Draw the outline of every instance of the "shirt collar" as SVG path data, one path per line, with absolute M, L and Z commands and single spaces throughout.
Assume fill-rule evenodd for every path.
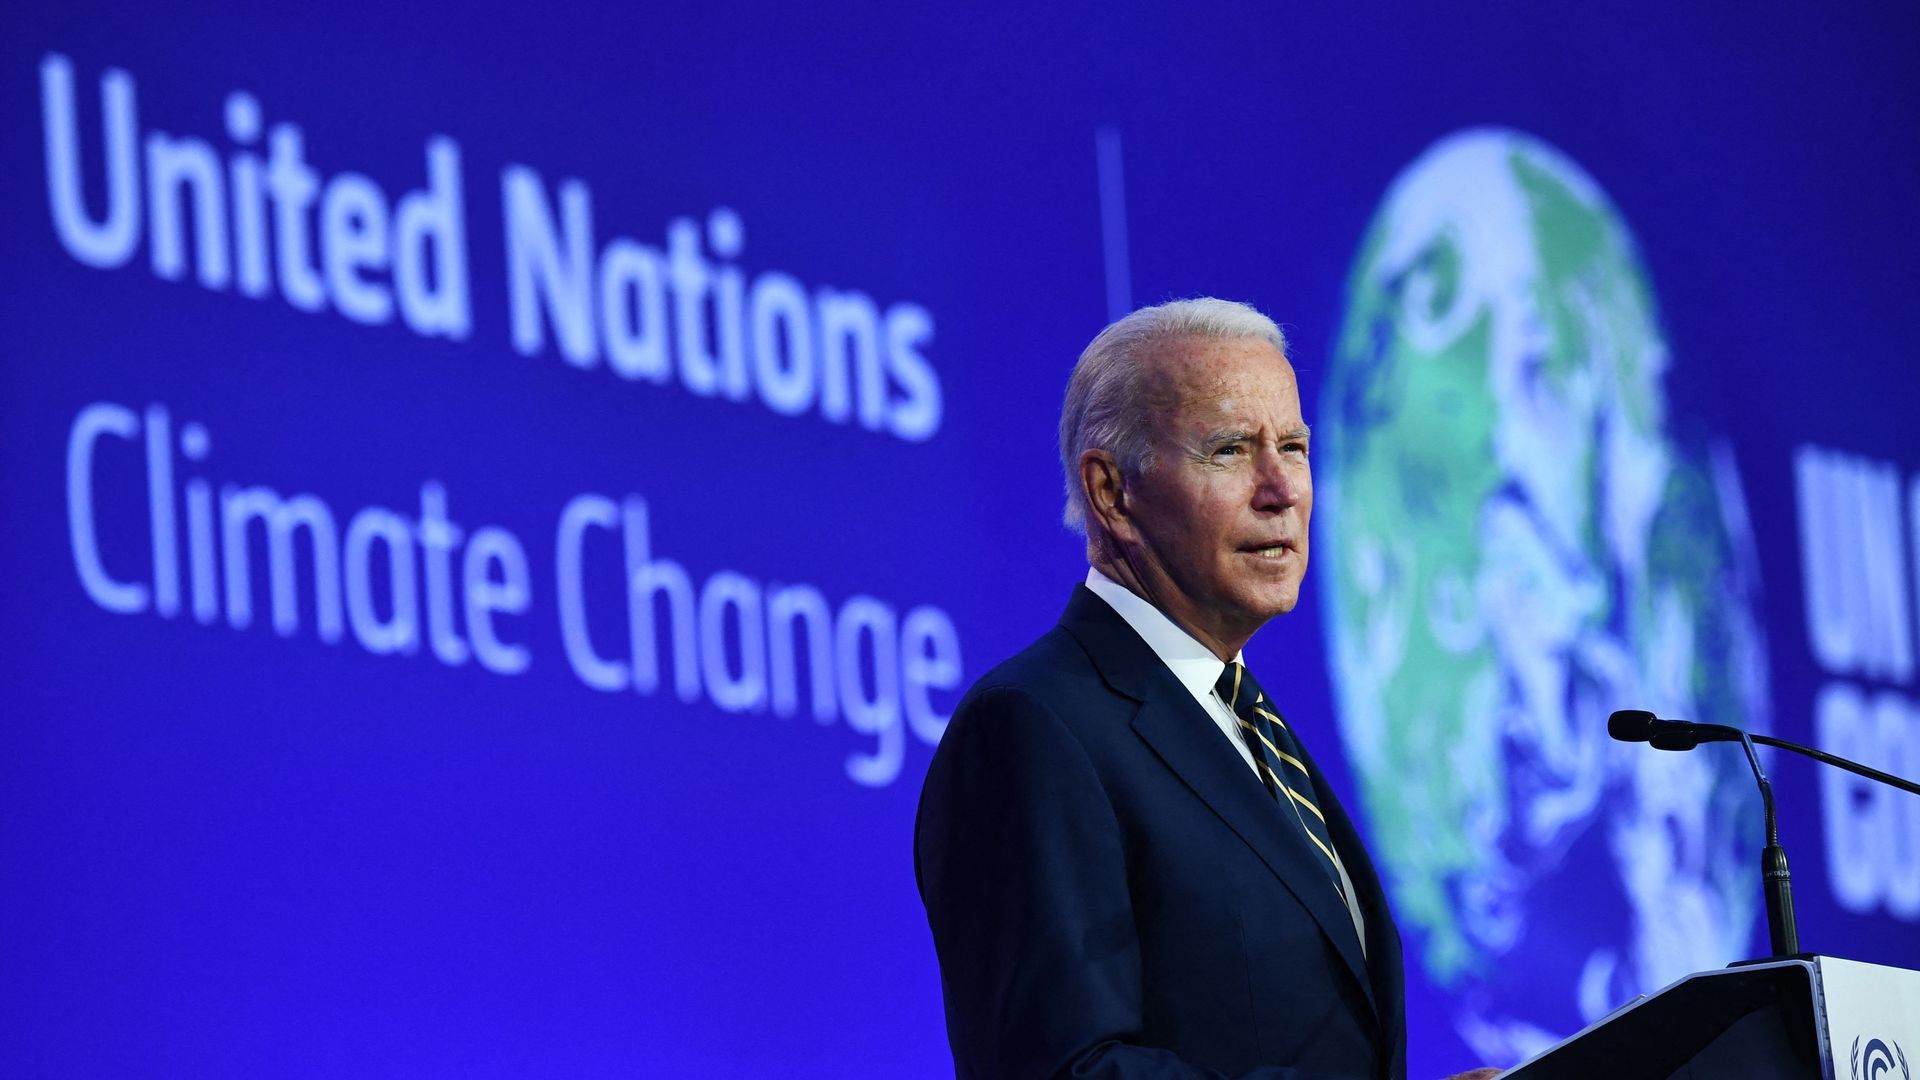
M 1147 644 L 1194 697 L 1202 700 L 1211 695 L 1225 665 L 1213 652 L 1149 602 L 1105 575 L 1098 568 L 1090 567 L 1085 583 L 1089 590 L 1112 607 Z M 1243 662 L 1240 653 L 1234 659 Z

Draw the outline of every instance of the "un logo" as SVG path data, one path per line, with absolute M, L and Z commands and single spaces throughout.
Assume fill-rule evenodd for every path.
M 1910 1071 L 1904 1053 L 1898 1044 L 1875 1039 L 1867 1042 L 1863 1053 L 1860 1036 L 1853 1041 L 1851 1056 L 1851 1067 L 1853 1080 L 1891 1080 L 1897 1064 L 1899 1080 L 1911 1080 Z

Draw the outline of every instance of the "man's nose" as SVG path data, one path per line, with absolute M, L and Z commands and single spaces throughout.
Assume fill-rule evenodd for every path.
M 1256 474 L 1256 487 L 1254 493 L 1254 508 L 1264 510 L 1278 510 L 1287 508 L 1299 503 L 1312 483 L 1306 462 L 1283 450 L 1270 450 L 1260 454 Z

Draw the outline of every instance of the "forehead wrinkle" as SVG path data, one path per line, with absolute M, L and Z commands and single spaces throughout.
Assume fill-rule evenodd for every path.
M 1216 431 L 1227 428 L 1242 429 L 1249 435 L 1268 426 L 1259 417 L 1240 414 L 1248 392 L 1263 388 L 1248 386 L 1248 380 L 1268 375 L 1267 366 L 1275 360 L 1284 391 L 1297 394 L 1297 379 L 1285 355 L 1277 353 L 1249 365 L 1243 355 L 1225 355 L 1220 349 L 1245 343 L 1188 339 L 1154 354 L 1144 366 L 1136 390 L 1155 430 L 1177 444 L 1187 444 L 1206 436 L 1195 429 L 1202 424 Z

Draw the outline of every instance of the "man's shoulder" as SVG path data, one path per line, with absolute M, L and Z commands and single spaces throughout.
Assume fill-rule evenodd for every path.
M 1005 802 L 1016 788 L 1055 797 L 1065 775 L 1088 779 L 1104 773 L 1130 732 L 1130 720 L 1137 703 L 1112 688 L 1103 677 L 1098 662 L 1065 621 L 981 676 L 958 701 L 930 764 L 922 797 L 920 822 L 940 821 L 953 814 L 974 814 L 979 804 Z
M 1064 626 L 1055 626 L 1032 643 L 983 674 L 968 691 L 967 698 L 983 695 L 1024 695 L 1043 698 L 1101 685 L 1098 670 L 1082 643 Z
M 1087 646 L 1063 622 L 981 676 L 957 704 L 952 723 L 963 726 L 1006 719 L 1051 717 L 1055 722 L 1073 731 L 1092 721 L 1110 719 L 1114 710 L 1129 703 L 1108 684 Z

